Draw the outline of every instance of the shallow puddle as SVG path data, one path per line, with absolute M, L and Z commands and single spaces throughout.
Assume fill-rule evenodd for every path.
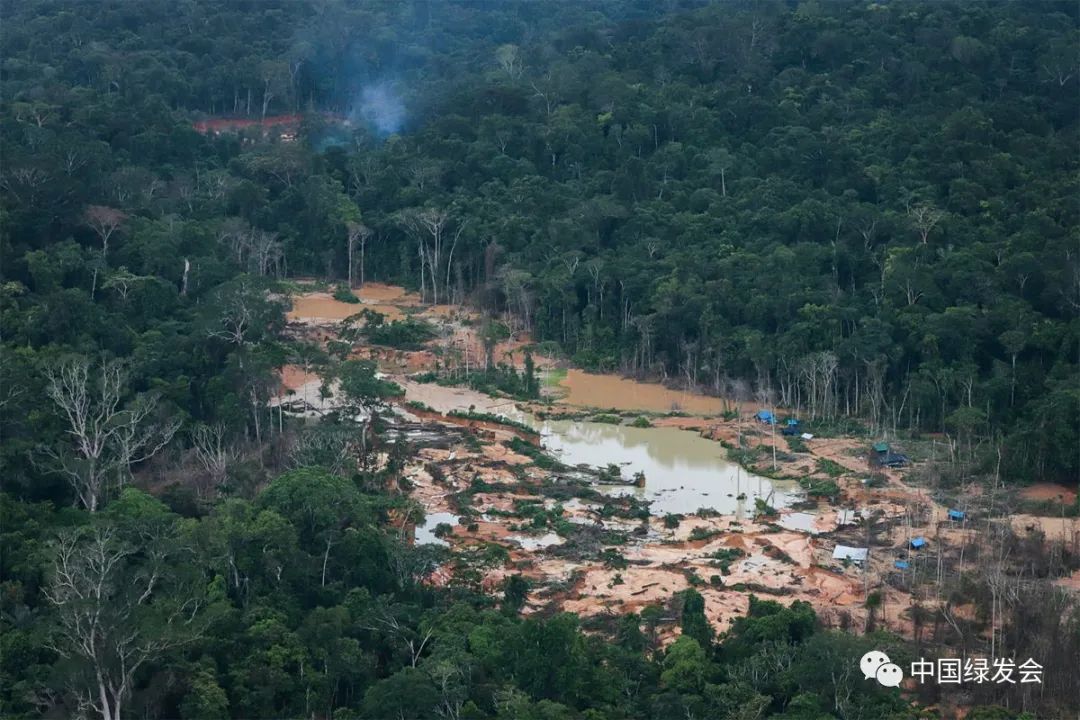
M 521 536 L 508 536 L 507 539 L 516 542 L 523 550 L 533 551 L 564 543 L 566 541 L 555 533 L 551 532 L 539 537 Z
M 424 524 L 415 526 L 415 544 L 431 544 L 443 546 L 449 546 L 448 542 L 434 535 L 435 528 L 441 523 L 445 523 L 454 526 L 458 525 L 460 521 L 460 517 L 451 513 L 443 512 L 427 513 Z
M 815 524 L 817 516 L 807 512 L 793 512 L 782 514 L 777 524 L 786 529 L 805 532 L 813 534 L 817 534 L 820 530 Z

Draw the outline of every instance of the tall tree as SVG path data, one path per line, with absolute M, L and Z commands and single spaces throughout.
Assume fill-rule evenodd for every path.
M 92 513 L 98 510 L 113 490 L 127 483 L 132 465 L 148 460 L 156 454 L 170 441 L 180 425 L 179 419 L 158 419 L 158 397 L 151 394 L 139 395 L 126 405 L 121 405 L 127 393 L 126 375 L 123 364 L 117 361 L 104 362 L 95 367 L 86 358 L 76 357 L 46 368 L 47 394 L 59 409 L 67 425 L 68 442 L 41 449 L 52 470 L 66 477 L 81 505 Z

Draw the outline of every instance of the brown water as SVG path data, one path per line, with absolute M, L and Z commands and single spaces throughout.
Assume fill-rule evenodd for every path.
M 712 508 L 724 514 L 752 515 L 755 497 L 766 499 L 775 509 L 783 508 L 803 497 L 796 483 L 775 481 L 749 473 L 727 458 L 723 446 L 718 442 L 700 437 L 697 433 L 673 427 L 641 428 L 583 421 L 540 421 L 520 411 L 512 401 L 492 397 L 470 389 L 419 383 L 398 379 L 406 391 L 406 399 L 418 401 L 440 412 L 474 409 L 528 424 L 541 432 L 544 446 L 567 465 L 585 464 L 596 468 L 617 463 L 627 481 L 638 471 L 645 472 L 645 488 L 613 485 L 602 488 L 613 494 L 632 493 L 652 502 L 652 513 L 692 513 L 701 508 Z M 648 388 L 659 387 L 640 383 Z
M 364 298 L 361 303 L 347 303 L 334 299 L 330 293 L 322 292 L 313 292 L 295 296 L 292 300 L 292 308 L 285 317 L 290 321 L 313 323 L 338 321 L 367 309 L 373 310 L 385 315 L 387 320 L 399 320 L 405 316 L 397 306 L 376 303 Z M 363 298 L 361 291 L 354 291 L 354 295 Z
M 723 447 L 717 442 L 703 438 L 695 433 L 668 427 L 644 428 L 579 421 L 548 421 L 531 423 L 541 431 L 544 446 L 563 462 L 570 465 L 605 466 L 612 462 L 621 466 L 624 479 L 629 479 L 638 471 L 645 473 L 645 487 L 607 486 L 606 491 L 613 493 L 633 493 L 643 499 L 652 501 L 652 514 L 676 513 L 689 514 L 701 508 L 711 508 L 723 514 L 750 515 L 753 511 L 755 498 L 760 497 L 777 509 L 783 508 L 803 497 L 795 482 L 777 481 L 751 474 L 727 458 Z
M 698 415 L 720 415 L 733 404 L 723 399 L 670 389 L 656 383 L 644 383 L 612 375 L 597 375 L 570 368 L 560 385 L 567 393 L 561 402 L 573 405 L 606 409 L 663 413 L 678 411 Z

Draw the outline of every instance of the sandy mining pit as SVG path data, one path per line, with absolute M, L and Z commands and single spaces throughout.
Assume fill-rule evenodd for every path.
M 483 568 L 483 586 L 496 592 L 509 574 L 521 573 L 533 583 L 525 612 L 573 611 L 585 616 L 639 610 L 649 604 L 667 605 L 677 591 L 696 586 L 706 599 L 707 614 L 721 631 L 746 608 L 750 592 L 783 600 L 804 599 L 823 610 L 845 608 L 858 616 L 861 587 L 857 574 L 820 570 L 813 565 L 815 546 L 823 541 L 806 532 L 753 522 L 741 501 L 731 512 L 707 517 L 693 516 L 698 507 L 730 504 L 737 493 L 703 490 L 682 511 L 685 516 L 676 528 L 665 527 L 658 511 L 645 523 L 633 516 L 633 503 L 680 494 L 696 472 L 698 483 L 713 482 L 708 469 L 723 461 L 723 447 L 709 438 L 750 436 L 755 428 L 719 421 L 715 416 L 734 407 L 723 400 L 674 391 L 660 385 L 569 370 L 558 389 L 561 407 L 590 406 L 656 414 L 676 409 L 696 415 L 655 419 L 655 431 L 588 425 L 590 432 L 605 434 L 621 451 L 635 447 L 654 473 L 686 462 L 684 484 L 648 485 L 643 491 L 566 487 L 560 472 L 540 468 L 533 459 L 510 449 L 513 433 L 496 429 L 469 446 L 460 444 L 444 448 L 422 448 L 402 473 L 410 493 L 430 517 L 416 532 L 417 539 L 464 550 L 492 543 L 505 547 L 510 559 L 505 565 Z M 289 319 L 308 331 L 325 333 L 343 318 L 371 306 L 393 319 L 409 313 L 436 324 L 440 333 L 429 345 L 444 357 L 456 347 L 460 362 L 467 350 L 471 362 L 482 361 L 482 346 L 468 312 L 447 308 L 429 308 L 417 313 L 418 300 L 399 289 L 370 283 L 356 293 L 361 304 L 341 303 L 322 291 L 295 296 Z M 417 402 L 439 413 L 466 410 L 528 423 L 532 417 L 514 402 L 464 388 L 414 382 L 401 373 L 433 369 L 438 356 L 429 350 L 410 352 L 356 345 L 351 356 L 372 358 L 406 391 L 401 403 Z M 284 389 L 292 396 L 317 392 L 317 373 L 290 366 L 283 378 Z M 528 338 L 518 336 L 496 348 L 496 359 L 520 366 Z M 573 454 L 563 445 L 564 458 L 601 465 L 605 458 Z M 429 580 L 445 585 L 454 581 L 452 571 L 444 565 Z M 451 535 L 437 539 L 430 533 L 439 521 L 451 525 Z M 537 357 L 538 367 L 552 367 L 551 359 Z M 428 470 L 432 464 L 441 470 L 437 481 Z M 570 427 L 554 426 L 564 439 Z M 721 571 L 717 554 L 729 560 Z M 537 508 L 546 513 L 542 521 L 535 518 Z M 471 487 L 478 479 L 483 489 L 477 492 Z M 745 488 L 751 500 L 757 489 Z M 610 515 L 612 505 L 624 508 Z M 591 435 L 580 437 L 586 447 Z M 779 503 L 775 491 L 767 497 Z
M 646 487 L 606 487 L 581 481 L 582 476 L 514 450 L 515 432 L 495 424 L 482 429 L 454 428 L 457 440 L 420 448 L 402 472 L 408 491 L 430 517 L 416 532 L 416 541 L 442 544 L 473 557 L 491 543 L 504 548 L 506 560 L 478 565 L 484 589 L 498 595 L 507 577 L 520 573 L 531 585 L 524 613 L 547 613 L 563 610 L 590 617 L 638 611 L 651 604 L 671 609 L 674 594 L 693 586 L 704 596 L 708 618 L 720 632 L 747 608 L 751 594 L 788 603 L 798 599 L 811 603 L 825 623 L 862 628 L 867 594 L 877 591 L 882 597 L 877 623 L 910 634 L 912 594 L 900 589 L 894 564 L 914 531 L 956 548 L 971 542 L 974 529 L 947 524 L 946 507 L 934 502 L 927 490 L 906 485 L 904 470 L 881 471 L 882 487 L 869 487 L 865 440 L 820 437 L 804 442 L 804 450 L 792 452 L 786 437 L 752 421 L 756 406 L 677 391 L 658 384 L 568 370 L 554 389 L 557 402 L 527 406 L 465 388 L 418 382 L 408 376 L 450 365 L 474 367 L 483 360 L 479 317 L 464 308 L 422 306 L 416 296 L 394 287 L 370 282 L 356 294 L 361 304 L 340 303 L 323 291 L 297 295 L 289 318 L 300 335 L 325 344 L 339 320 L 371 306 L 392 319 L 411 315 L 436 325 L 437 335 L 424 350 L 406 351 L 355 344 L 349 356 L 371 358 L 406 391 L 399 409 L 407 414 L 407 402 L 419 403 L 437 413 L 469 411 L 548 428 L 544 443 L 554 460 L 598 466 L 621 458 L 627 473 L 635 466 L 646 468 Z M 835 480 L 842 497 L 834 504 L 806 502 L 793 480 L 765 481 L 741 468 L 731 488 L 721 481 L 726 445 L 758 452 L 757 465 L 776 478 L 829 480 L 818 460 L 830 460 L 843 470 Z M 863 544 L 862 523 L 867 518 L 880 525 L 868 568 L 831 559 L 836 544 Z M 1051 538 L 1079 538 L 1077 520 L 1016 515 L 1011 522 L 1020 531 L 1035 526 Z M 289 366 L 283 376 L 283 391 L 306 398 L 317 387 L 318 372 Z M 495 348 L 496 359 L 520 367 L 529 338 L 519 335 Z M 620 426 L 581 421 L 585 407 L 592 413 L 613 408 L 628 414 Z M 433 571 L 427 582 L 444 585 L 457 582 L 450 562 Z M 1061 489 L 1033 487 L 1026 492 L 1028 501 L 1056 499 Z M 754 496 L 776 505 L 778 515 L 755 514 Z M 636 413 L 650 414 L 652 428 L 629 428 Z M 440 521 L 451 526 L 451 535 L 436 539 L 431 532 Z M 670 640 L 678 630 L 672 610 L 662 636 Z M 667 498 L 689 497 L 687 483 L 694 478 L 692 501 L 680 505 Z M 532 412 L 575 418 L 537 422 Z M 554 359 L 534 356 L 538 368 L 554 368 Z M 683 516 L 674 528 L 664 521 L 665 511 Z M 1063 588 L 1077 585 L 1076 575 L 1058 581 Z M 725 420 L 720 416 L 738 408 L 741 417 Z M 660 417 L 676 409 L 689 415 Z M 898 520 L 918 516 L 917 526 Z M 698 507 L 719 510 L 698 516 Z M 653 505 L 642 519 L 645 501 Z M 437 416 L 423 419 L 438 426 Z
M 335 300 L 331 291 L 316 291 L 302 292 L 293 296 L 291 309 L 285 318 L 290 322 L 312 325 L 324 325 L 335 324 L 348 317 L 368 309 L 378 312 L 384 315 L 388 321 L 399 320 L 405 317 L 407 309 L 419 307 L 419 298 L 414 294 L 407 293 L 404 288 L 378 283 L 367 283 L 361 288 L 355 289 L 351 292 L 360 302 L 351 303 Z
M 751 593 L 784 601 L 805 600 L 830 618 L 844 612 L 852 622 L 863 618 L 864 587 L 857 568 L 819 567 L 831 546 L 826 534 L 837 525 L 838 512 L 823 513 L 814 532 L 784 529 L 773 523 L 730 514 L 705 517 L 685 516 L 677 527 L 668 527 L 660 516 L 651 516 L 646 524 L 632 517 L 603 517 L 601 512 L 609 497 L 551 497 L 558 493 L 557 474 L 532 465 L 506 463 L 513 453 L 502 446 L 508 435 L 475 451 L 462 446 L 440 451 L 424 450 L 406 470 L 414 498 L 441 520 L 458 519 L 446 543 L 461 550 L 489 542 L 503 546 L 511 555 L 508 565 L 485 569 L 483 585 L 497 590 L 509 574 L 521 573 L 533 584 L 525 612 L 573 611 L 584 617 L 613 613 L 636 612 L 648 605 L 666 606 L 677 592 L 695 586 L 706 599 L 706 613 L 719 632 L 746 609 Z M 443 469 L 443 478 L 437 483 L 423 467 L 432 462 Z M 478 492 L 465 487 L 478 478 L 485 489 Z M 444 567 L 432 581 L 451 582 Z M 537 522 L 535 511 L 541 510 L 548 516 Z

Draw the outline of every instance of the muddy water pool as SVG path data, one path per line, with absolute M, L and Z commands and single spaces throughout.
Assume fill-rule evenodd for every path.
M 529 422 L 541 432 L 544 447 L 562 462 L 569 465 L 585 464 L 596 467 L 617 464 L 628 481 L 637 471 L 645 474 L 644 488 L 619 485 L 599 486 L 608 492 L 616 494 L 632 493 L 650 502 L 653 515 L 669 513 L 690 514 L 701 508 L 711 508 L 721 513 L 745 516 L 753 513 L 755 498 L 761 497 L 778 510 L 804 498 L 795 482 L 776 481 L 751 474 L 727 458 L 722 445 L 691 432 L 674 428 L 638 428 L 622 425 L 576 421 L 534 421 Z

